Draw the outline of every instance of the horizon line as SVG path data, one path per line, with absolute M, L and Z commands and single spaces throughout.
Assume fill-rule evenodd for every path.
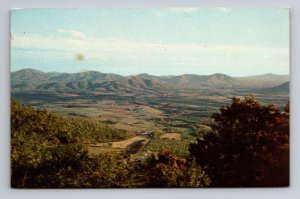
M 118 73 L 103 72 L 95 70 L 90 70 L 75 72 L 66 72 L 50 71 L 48 72 L 41 70 L 33 68 L 24 68 L 17 70 L 13 71 L 11 68 L 10 73 L 17 72 L 24 70 L 31 70 L 38 71 L 44 73 L 60 73 L 71 74 L 75 74 L 91 72 L 96 72 L 106 74 L 112 74 L 119 75 L 125 77 L 134 76 L 143 75 L 143 74 L 152 76 L 157 77 L 161 77 L 176 76 L 191 75 L 206 76 L 210 76 L 220 74 L 225 75 L 231 77 L 237 77 L 235 78 L 246 77 L 258 76 L 269 75 L 288 76 L 290 76 L 290 74 L 278 74 L 270 72 L 268 73 L 259 74 L 243 76 L 235 76 L 229 75 L 225 73 L 215 72 L 217 73 L 205 74 L 186 73 L 182 74 L 176 75 L 169 74 L 171 75 L 155 75 L 147 73 L 148 72 L 135 74 L 126 75 L 116 74 Z

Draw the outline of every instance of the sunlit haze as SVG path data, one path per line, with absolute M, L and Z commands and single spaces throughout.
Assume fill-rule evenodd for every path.
M 154 75 L 206 74 L 222 73 L 234 76 L 242 76 L 257 75 L 269 73 L 280 74 L 289 74 L 289 9 L 261 9 L 221 8 L 172 8 L 138 9 L 17 9 L 11 11 L 11 70 L 15 71 L 25 68 L 32 68 L 47 72 L 53 71 L 62 72 L 77 72 L 94 70 L 106 73 L 114 73 L 124 75 L 133 75 L 141 73 L 146 73 Z

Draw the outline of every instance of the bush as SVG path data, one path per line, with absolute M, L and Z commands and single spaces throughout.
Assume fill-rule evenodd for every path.
M 285 112 L 281 112 L 278 108 L 273 105 L 261 105 L 254 97 L 250 96 L 242 100 L 238 98 L 233 98 L 231 105 L 220 108 L 220 111 L 212 116 L 215 122 L 212 128 L 214 132 L 204 135 L 203 140 L 198 139 L 196 144 L 190 144 L 190 152 L 191 156 L 196 158 L 197 163 L 201 165 L 208 174 L 212 181 L 211 186 L 221 187 L 222 186 L 237 187 L 241 186 L 245 187 L 262 186 L 287 186 L 289 183 L 289 119 L 288 106 Z
M 146 175 L 146 179 L 145 187 L 158 187 L 163 188 L 163 187 L 167 188 L 172 187 L 190 187 L 196 188 L 200 187 L 209 186 L 210 180 L 206 174 L 201 168 L 201 167 L 196 165 L 192 159 L 186 159 L 175 156 L 170 151 L 164 150 L 155 155 L 156 154 L 152 154 L 150 158 L 146 162 L 144 166 L 143 170 Z

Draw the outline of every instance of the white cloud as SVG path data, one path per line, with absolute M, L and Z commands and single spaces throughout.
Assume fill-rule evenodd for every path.
M 280 54 L 284 54 L 288 53 L 288 48 L 257 47 L 249 46 L 232 45 L 212 44 L 200 43 L 202 44 L 190 43 L 179 43 L 139 42 L 126 40 L 114 39 L 87 38 L 83 41 L 81 37 L 67 38 L 53 36 L 29 35 L 24 36 L 22 35 L 14 35 L 15 39 L 12 43 L 12 47 L 27 48 L 45 49 L 56 50 L 75 51 L 79 50 L 100 51 L 118 52 L 122 52 L 126 53 L 130 52 L 150 54 L 171 53 L 184 53 L 193 55 L 200 53 L 232 54 L 256 53 L 258 54 L 263 53 Z
M 15 35 L 12 43 L 12 47 L 46 50 L 52 50 L 63 51 L 69 54 L 81 53 L 85 54 L 87 59 L 94 60 L 101 60 L 107 62 L 118 62 L 127 65 L 146 66 L 171 65 L 175 66 L 182 65 L 180 66 L 200 67 L 198 65 L 219 67 L 223 70 L 230 68 L 232 70 L 253 70 L 252 66 L 269 67 L 275 74 L 277 69 L 285 71 L 289 64 L 289 48 L 258 47 L 235 45 L 209 44 L 204 43 L 200 44 L 192 43 L 162 43 L 140 42 L 116 39 L 104 39 L 87 37 L 83 39 L 79 37 L 71 37 L 66 38 L 55 35 L 50 36 L 32 35 Z
M 58 29 L 57 32 L 61 33 L 74 38 L 85 39 L 86 37 L 87 36 L 83 33 L 75 30 L 68 30 L 62 29 Z

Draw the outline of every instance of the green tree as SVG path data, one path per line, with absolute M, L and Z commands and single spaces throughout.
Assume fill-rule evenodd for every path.
M 22 105 L 15 100 L 11 100 L 11 183 L 12 187 L 25 188 L 34 188 L 32 187 L 45 188 L 82 187 L 120 187 L 124 186 L 130 167 L 121 157 L 108 154 L 96 156 L 89 155 L 86 147 L 83 143 L 85 138 L 91 137 L 95 140 L 118 139 L 123 136 L 122 132 L 116 131 L 93 121 L 71 117 L 65 117 L 57 115 L 46 110 L 36 110 L 29 106 Z M 98 134 L 94 137 L 90 136 L 93 133 Z
M 196 158 L 197 163 L 201 165 L 208 174 L 213 183 L 210 185 L 218 187 L 223 186 L 235 187 L 244 186 L 285 186 L 289 184 L 289 113 L 280 111 L 275 105 L 261 105 L 252 95 L 242 100 L 239 98 L 233 98 L 231 105 L 220 108 L 220 111 L 212 116 L 215 122 L 212 126 L 213 132 L 205 135 L 202 139 L 198 139 L 196 144 L 190 144 L 190 152 L 191 156 Z

